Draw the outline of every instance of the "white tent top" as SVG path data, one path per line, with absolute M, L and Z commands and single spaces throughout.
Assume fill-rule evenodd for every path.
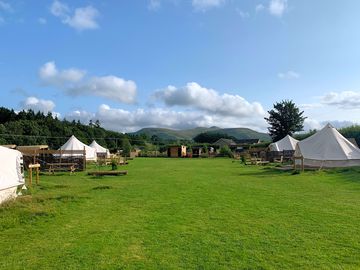
M 93 141 L 89 146 L 95 149 L 97 153 L 106 154 L 106 157 L 110 157 L 110 153 L 108 149 L 104 147 L 103 147 L 100 145 L 94 140 Z
M 348 166 L 360 166 L 360 149 L 355 146 L 337 131 L 334 127 L 329 124 L 328 123 L 325 127 L 313 135 L 303 140 L 298 143 L 296 149 L 295 156 L 302 156 L 304 160 L 323 161 L 332 161 L 332 164 L 335 168 L 338 164 L 339 167 Z
M 63 146 L 61 146 L 59 150 L 84 150 L 84 146 L 85 148 L 86 156 L 86 160 L 97 160 L 97 156 L 96 151 L 94 148 L 88 146 L 80 141 L 79 141 L 73 134 Z
M 21 169 L 22 163 L 22 156 L 21 152 L 4 147 L 0 146 L 0 192 L 3 190 L 21 185 L 25 184 Z
M 295 150 L 296 146 L 296 145 L 299 141 L 295 139 L 289 135 L 287 135 L 282 139 L 269 145 L 270 151 L 275 151 L 280 152 L 286 150 Z

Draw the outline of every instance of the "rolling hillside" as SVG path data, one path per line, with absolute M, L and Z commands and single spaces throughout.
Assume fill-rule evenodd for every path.
M 190 140 L 200 133 L 208 132 L 211 133 L 223 133 L 234 137 L 238 139 L 259 139 L 263 141 L 269 141 L 271 140 L 268 134 L 259 132 L 246 128 L 230 128 L 222 129 L 218 127 L 212 127 L 208 128 L 202 127 L 197 127 L 197 128 L 182 130 L 177 130 L 161 128 L 144 128 L 132 134 L 145 134 L 151 137 L 155 135 L 164 140 L 174 141 L 179 140 Z

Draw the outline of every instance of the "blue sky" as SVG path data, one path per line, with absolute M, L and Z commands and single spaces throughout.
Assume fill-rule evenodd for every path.
M 304 110 L 307 117 L 306 128 L 319 128 L 328 120 L 339 126 L 360 122 L 360 18 L 358 14 L 360 2 L 356 0 L 339 1 L 311 0 L 167 0 L 110 1 L 50 0 L 23 1 L 0 0 L 0 65 L 1 105 L 19 110 L 29 108 L 46 112 L 50 111 L 62 118 L 79 119 L 86 123 L 91 119 L 99 119 L 104 127 L 120 131 L 130 131 L 149 126 L 176 128 L 188 128 L 197 126 L 244 127 L 265 130 L 266 124 L 263 118 L 274 102 L 284 99 L 292 99 Z

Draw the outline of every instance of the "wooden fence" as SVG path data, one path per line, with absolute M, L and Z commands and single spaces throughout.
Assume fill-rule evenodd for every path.
M 22 155 L 23 153 L 24 167 L 28 168 L 30 164 L 35 164 L 37 163 L 41 165 L 41 170 L 43 171 L 48 169 L 48 164 L 61 163 L 76 163 L 76 170 L 86 170 L 86 152 L 84 147 L 84 150 L 45 150 L 41 149 L 31 150 L 21 150 Z

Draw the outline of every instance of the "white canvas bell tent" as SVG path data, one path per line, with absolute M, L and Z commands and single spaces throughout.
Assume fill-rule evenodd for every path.
M 295 151 L 296 145 L 299 141 L 295 139 L 289 135 L 288 135 L 276 142 L 270 144 L 269 147 L 270 151 L 281 152 L 285 150 L 286 151 Z
M 59 150 L 84 150 L 85 147 L 86 156 L 86 160 L 89 161 L 95 161 L 97 160 L 97 156 L 96 151 L 94 148 L 88 146 L 80 141 L 79 141 L 73 134 L 63 146 L 61 146 Z M 70 154 L 65 154 L 62 156 L 70 156 Z M 73 154 L 73 156 L 78 156 L 81 154 Z
M 21 152 L 3 147 L 0 146 L 0 204 L 4 202 L 17 196 L 17 190 L 18 186 L 24 185 L 25 183 L 24 177 L 22 172 L 23 164 L 23 158 Z
M 94 140 L 93 141 L 89 146 L 95 149 L 98 155 L 99 154 L 105 155 L 106 158 L 110 158 L 110 153 L 108 149 L 103 147 L 100 145 Z
M 325 167 L 329 168 L 336 167 L 343 167 L 360 166 L 360 150 L 337 131 L 334 127 L 328 124 L 325 127 L 313 135 L 299 142 L 296 147 L 295 153 L 294 157 L 302 157 L 304 160 L 304 166 L 311 167 Z

